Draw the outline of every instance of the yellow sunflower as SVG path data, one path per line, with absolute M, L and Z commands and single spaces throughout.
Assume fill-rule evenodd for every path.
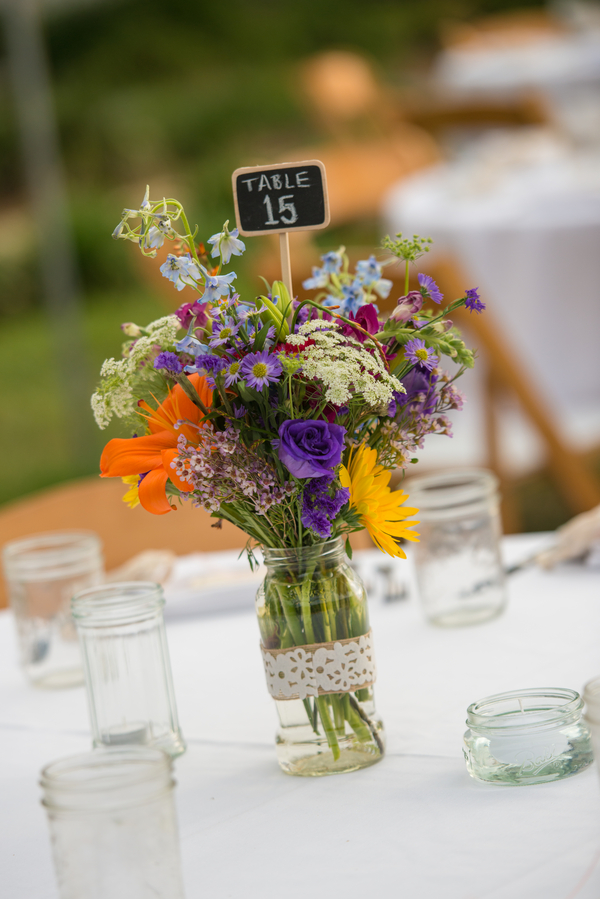
M 405 522 L 406 517 L 418 513 L 418 508 L 401 507 L 409 496 L 401 490 L 391 491 L 388 485 L 392 474 L 377 463 L 377 452 L 363 443 L 359 446 L 351 449 L 347 467 L 342 465 L 340 472 L 340 479 L 342 486 L 350 490 L 350 506 L 359 514 L 361 523 L 368 531 L 373 541 L 380 550 L 394 557 L 407 558 L 397 541 L 400 537 L 417 542 L 419 535 L 408 529 L 419 522 L 415 521 Z
M 139 494 L 138 489 L 139 475 L 129 475 L 122 478 L 122 482 L 129 488 L 123 497 L 123 501 L 131 508 L 135 508 L 139 503 Z

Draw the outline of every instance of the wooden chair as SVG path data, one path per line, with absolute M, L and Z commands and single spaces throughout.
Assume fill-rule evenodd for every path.
M 139 506 L 131 510 L 122 500 L 125 489 L 120 479 L 104 479 L 94 476 L 56 486 L 0 507 L 0 547 L 10 540 L 41 532 L 57 530 L 84 529 L 96 532 L 103 542 L 107 572 L 121 565 L 137 554 L 149 549 L 162 550 L 167 549 L 179 555 L 197 552 L 212 552 L 230 549 L 243 549 L 248 539 L 246 534 L 226 521 L 219 530 L 215 528 L 215 519 L 201 509 L 195 509 L 188 503 L 184 503 L 174 512 L 161 516 L 152 515 Z M 352 536 L 352 545 L 357 549 L 373 546 L 365 531 Z M 0 608 L 6 606 L 7 600 L 4 584 L 0 578 Z

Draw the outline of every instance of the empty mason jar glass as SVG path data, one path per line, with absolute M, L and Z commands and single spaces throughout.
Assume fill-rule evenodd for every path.
M 22 666 L 29 679 L 35 686 L 55 688 L 74 686 L 83 683 L 83 672 L 77 636 L 71 615 L 70 601 L 74 593 L 84 588 L 100 583 L 104 573 L 100 539 L 95 534 L 83 531 L 58 531 L 34 535 L 7 543 L 3 548 L 3 565 L 9 598 L 16 621 Z
M 414 548 L 417 581 L 421 600 L 427 618 L 434 624 L 442 626 L 468 625 L 483 622 L 500 614 L 506 603 L 505 579 L 500 551 L 501 526 L 499 512 L 498 480 L 493 473 L 483 470 L 456 470 L 428 476 L 411 478 L 406 487 L 413 505 L 418 508 L 420 540 Z
M 149 582 L 125 582 L 104 585 L 81 591 L 72 600 L 73 616 L 80 638 L 94 745 L 149 744 L 176 756 L 186 751 L 179 727 L 163 616 L 164 598 L 162 588 L 157 584 Z
M 119 747 L 66 758 L 50 764 L 41 771 L 42 802 L 47 812 L 60 899 L 183 899 L 183 891 L 177 825 L 173 796 L 172 762 L 164 752 L 147 747 Z

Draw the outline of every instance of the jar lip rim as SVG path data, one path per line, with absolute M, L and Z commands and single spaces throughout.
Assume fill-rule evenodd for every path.
M 271 547 L 261 546 L 261 550 L 266 561 L 269 555 L 280 554 L 282 558 L 288 558 L 290 554 L 297 554 L 321 551 L 328 552 L 338 549 L 344 550 L 344 541 L 343 537 L 339 536 L 308 546 L 294 547 Z
M 53 562 L 55 558 L 67 552 L 81 555 L 97 551 L 102 549 L 102 541 L 98 534 L 92 530 L 82 529 L 65 529 L 31 534 L 8 541 L 2 548 L 2 556 L 5 563 L 14 564 L 48 562 Z
M 491 695 L 471 704 L 467 710 L 467 725 L 485 728 L 491 730 L 513 731 L 541 727 L 560 720 L 583 709 L 583 699 L 578 692 L 570 688 L 551 688 L 534 688 L 510 691 Z M 525 699 L 549 700 L 554 698 L 564 700 L 561 704 L 528 709 L 519 708 L 506 712 L 497 714 L 480 712 L 483 707 L 514 700 L 520 703 Z
M 499 480 L 495 473 L 487 469 L 481 468 L 452 468 L 435 473 L 412 476 L 405 483 L 406 490 L 411 498 L 419 504 L 420 511 L 443 509 L 462 503 L 467 504 L 491 495 L 497 491 L 499 486 Z
M 151 602 L 158 602 L 161 606 L 165 604 L 164 593 L 162 586 L 156 582 L 146 581 L 124 581 L 120 582 L 106 582 L 86 588 L 78 592 L 72 597 L 71 604 L 72 613 L 74 618 L 86 617 L 90 612 L 105 614 L 119 610 L 124 614 L 133 612 Z
M 155 747 L 127 747 L 121 746 L 87 752 L 61 758 L 49 763 L 43 767 L 40 773 L 40 785 L 45 789 L 56 790 L 73 795 L 84 793 L 102 793 L 131 786 L 135 787 L 147 779 L 149 774 L 155 776 L 171 774 L 173 766 L 171 758 L 162 750 Z M 143 768 L 118 772 L 110 772 L 110 765 L 127 764 L 134 762 L 143 762 Z M 106 776 L 79 779 L 72 776 L 78 771 L 86 771 L 100 773 L 103 767 L 106 771 Z M 107 782 L 112 775 L 113 782 Z

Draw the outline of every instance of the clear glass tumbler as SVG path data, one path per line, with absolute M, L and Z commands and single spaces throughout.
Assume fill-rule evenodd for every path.
M 35 535 L 7 543 L 3 548 L 3 565 L 10 603 L 14 614 L 17 628 L 22 665 L 27 676 L 35 686 L 57 688 L 79 685 L 83 682 L 83 672 L 77 636 L 71 616 L 70 600 L 77 591 L 102 582 L 104 571 L 100 539 L 94 533 L 82 531 L 59 531 Z
M 499 512 L 498 480 L 493 473 L 483 470 L 456 470 L 428 476 L 411 478 L 406 487 L 413 505 L 419 509 L 420 541 L 414 548 L 418 587 L 425 614 L 431 623 L 441 626 L 467 625 L 480 623 L 500 614 L 506 603 L 505 581 L 500 549 L 501 526 Z
M 172 762 L 168 756 L 157 749 L 128 746 L 96 751 L 59 760 L 45 767 L 41 773 L 42 802 L 47 812 L 60 899 L 184 899 L 177 825 L 173 796 Z
M 81 644 L 94 747 L 128 744 L 147 744 L 160 748 L 173 757 L 185 752 L 185 745 L 179 727 L 163 616 L 164 598 L 162 589 L 158 584 L 147 582 L 126 582 L 103 585 L 82 591 L 72 598 L 72 611 Z

